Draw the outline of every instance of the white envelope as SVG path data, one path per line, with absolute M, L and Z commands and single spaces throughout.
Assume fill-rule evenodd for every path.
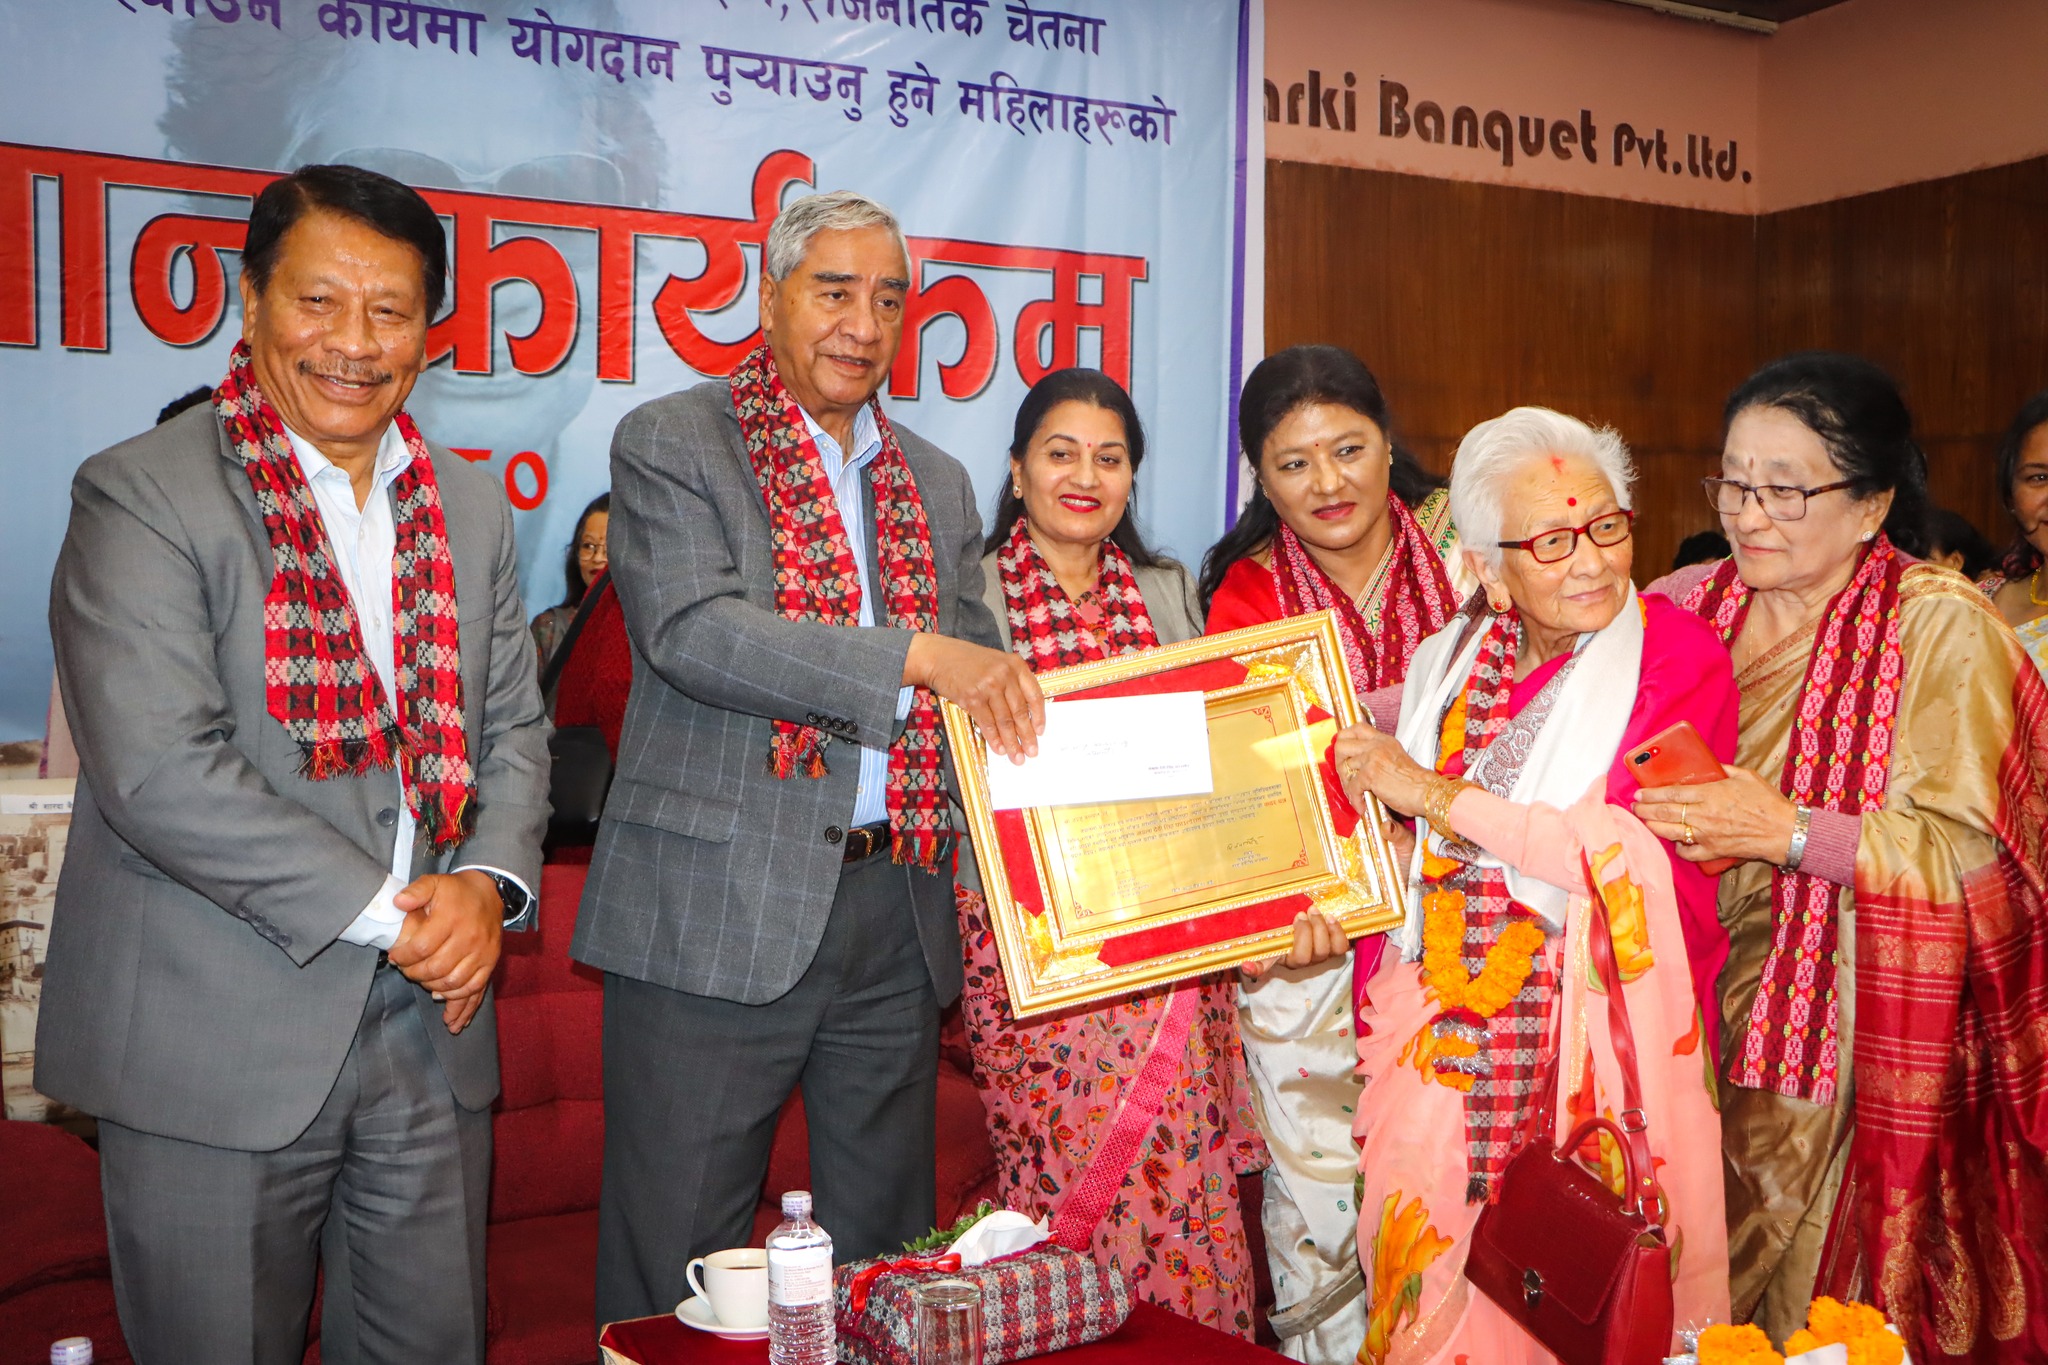
M 992 809 L 999 810 L 1206 795 L 1213 792 L 1205 696 L 1200 690 L 1126 697 L 1049 701 L 1038 754 L 1020 765 L 991 753 L 988 776 Z

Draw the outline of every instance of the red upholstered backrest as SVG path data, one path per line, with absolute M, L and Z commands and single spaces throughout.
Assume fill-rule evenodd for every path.
M 0 1223 L 0 1303 L 49 1284 L 108 1277 L 108 1242 L 102 1213 L 98 1156 L 81 1138 L 55 1127 L 28 1121 L 0 1121 L 0 1184 L 4 1184 L 6 1208 Z
M 601 974 L 571 961 L 568 953 L 588 867 L 549 863 L 543 870 L 537 933 L 506 935 L 495 986 L 502 1092 L 494 1108 L 494 1161 L 490 1218 L 494 1223 L 596 1208 L 599 1196 L 603 1142 L 601 1051 Z

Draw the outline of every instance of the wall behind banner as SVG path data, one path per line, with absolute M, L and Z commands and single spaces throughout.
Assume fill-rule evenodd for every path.
M 917 259 L 904 350 L 884 395 L 891 415 L 965 461 L 986 506 L 997 491 L 1014 408 L 1033 379 L 1060 364 L 1097 364 L 1130 384 L 1156 451 L 1139 505 L 1152 536 L 1179 555 L 1197 557 L 1223 525 L 1230 394 L 1262 319 L 1243 306 L 1245 241 L 1256 236 L 1263 130 L 1243 117 L 1262 19 L 1261 0 L 1191 0 L 1160 8 L 1078 0 L 557 0 L 549 24 L 529 1 L 107 0 L 8 6 L 0 16 L 0 398 L 10 414 L 0 453 L 8 532 L 0 541 L 0 741 L 41 736 L 51 660 L 44 611 L 73 468 L 86 455 L 144 429 L 169 398 L 219 378 L 240 323 L 234 295 L 241 221 L 267 174 L 312 161 L 353 161 L 422 187 L 450 227 L 453 308 L 435 327 L 433 365 L 410 404 L 427 435 L 489 466 L 513 499 L 528 612 L 558 600 L 575 513 L 608 483 L 609 433 L 638 402 L 726 371 L 755 339 L 759 244 L 779 203 L 812 189 L 860 188 L 900 213 Z

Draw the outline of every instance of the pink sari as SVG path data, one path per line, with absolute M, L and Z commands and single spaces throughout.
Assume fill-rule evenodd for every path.
M 1556 1063 L 1559 1093 L 1557 1141 L 1583 1118 L 1623 1108 L 1621 1079 L 1608 1029 L 1606 1003 L 1590 982 L 1585 929 L 1589 912 L 1608 915 L 1637 1051 L 1649 1135 L 1668 1209 L 1678 1326 L 1728 1320 L 1727 1252 L 1718 1134 L 1691 955 L 1666 849 L 1628 811 L 1609 800 L 1610 780 L 1595 776 L 1577 799 L 1562 807 L 1467 790 L 1452 807 L 1455 832 L 1518 874 L 1563 891 L 1563 931 L 1547 937 L 1531 982 L 1557 982 L 1554 991 L 1528 986 L 1516 1004 L 1544 1010 L 1544 1039 L 1561 1022 L 1558 1050 L 1542 1044 L 1539 1075 Z M 1539 1365 L 1553 1357 L 1463 1277 L 1472 1231 L 1484 1203 L 1467 1203 L 1474 1186 L 1467 1142 L 1467 1095 L 1439 1081 L 1430 1041 L 1441 1006 L 1426 983 L 1422 964 L 1388 951 L 1371 979 L 1359 1050 L 1366 1085 L 1354 1129 L 1361 1145 L 1360 1248 L 1369 1308 L 1361 1365 Z M 1664 609 L 1646 599 L 1642 673 L 1650 675 L 1670 638 L 1657 624 Z M 1589 1151 L 1580 1155 L 1618 1184 L 1619 1154 Z M 1684 717 L 1709 732 L 1712 716 L 1650 716 L 1665 725 Z M 1409 686 L 1431 687 L 1420 655 Z M 1631 714 L 1628 734 L 1649 721 Z

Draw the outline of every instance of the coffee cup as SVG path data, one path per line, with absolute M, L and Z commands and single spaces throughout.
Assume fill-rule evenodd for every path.
M 767 1251 L 756 1248 L 733 1248 L 691 1260 L 685 1270 L 689 1286 L 706 1301 L 721 1325 L 732 1329 L 751 1330 L 766 1328 L 768 1321 Z

